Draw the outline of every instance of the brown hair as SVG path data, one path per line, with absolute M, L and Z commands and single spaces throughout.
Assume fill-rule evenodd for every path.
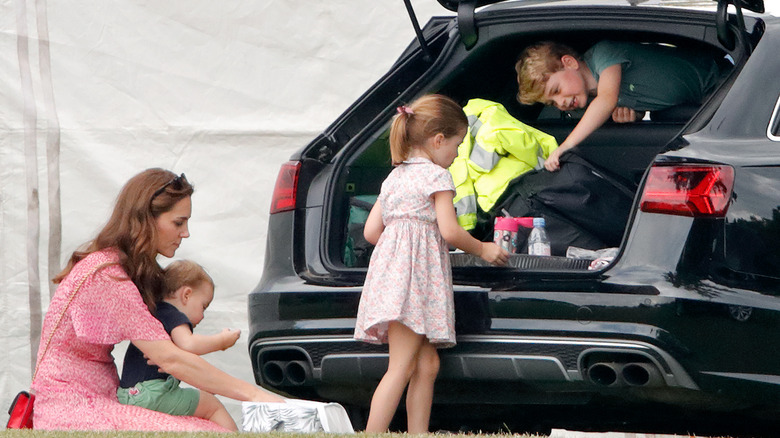
M 184 286 L 196 287 L 204 283 L 209 284 L 213 288 L 215 287 L 213 280 L 201 265 L 189 260 L 179 260 L 171 263 L 163 270 L 164 278 L 164 282 L 166 289 L 166 296 L 172 296 L 175 291 Z
M 518 89 L 517 99 L 520 103 L 528 105 L 538 102 L 545 102 L 544 95 L 545 87 L 550 76 L 554 73 L 563 69 L 562 57 L 568 55 L 580 60 L 580 56 L 574 49 L 562 44 L 550 41 L 542 41 L 525 48 L 520 55 L 515 67 L 517 75 Z
M 408 158 L 413 147 L 419 147 L 429 138 L 441 133 L 447 138 L 464 133 L 468 126 L 468 120 L 462 108 L 452 99 L 442 95 L 432 94 L 421 97 L 407 107 L 400 107 L 398 113 L 393 120 L 390 132 L 390 147 L 393 164 L 399 164 Z
M 156 308 L 155 302 L 161 300 L 164 288 L 162 269 L 156 261 L 157 251 L 156 245 L 157 237 L 156 219 L 162 214 L 171 210 L 176 203 L 192 195 L 194 188 L 183 176 L 178 176 L 168 170 L 153 168 L 144 171 L 131 178 L 121 190 L 117 198 L 111 217 L 95 239 L 87 243 L 72 254 L 65 269 L 52 279 L 54 283 L 60 283 L 70 272 L 75 264 L 94 252 L 109 248 L 116 248 L 120 255 L 120 264 L 139 290 L 144 302 L 153 313 Z

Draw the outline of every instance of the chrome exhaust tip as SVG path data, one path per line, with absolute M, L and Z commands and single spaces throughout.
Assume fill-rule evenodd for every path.
M 312 372 L 309 363 L 305 361 L 296 360 L 287 362 L 284 369 L 285 376 L 290 384 L 298 386 L 303 385 L 310 380 Z
M 279 386 L 284 382 L 285 376 L 284 366 L 284 362 L 280 361 L 268 361 L 263 365 L 262 370 L 262 375 L 264 380 L 269 384 L 275 386 Z
M 598 362 L 587 368 L 587 375 L 590 381 L 596 385 L 608 387 L 619 385 L 619 378 L 618 380 L 619 373 L 622 367 L 622 364 L 611 362 Z
M 623 380 L 630 386 L 648 387 L 655 386 L 660 386 L 663 382 L 662 376 L 658 369 L 654 364 L 639 362 L 625 364 L 624 368 L 623 366 L 622 375 Z

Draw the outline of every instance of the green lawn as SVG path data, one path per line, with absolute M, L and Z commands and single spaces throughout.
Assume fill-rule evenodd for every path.
M 15 430 L 6 430 L 0 433 L 0 438 L 72 438 L 173 438 L 191 437 L 200 438 L 212 438 L 230 436 L 230 434 L 199 432 L 198 433 L 186 432 L 177 433 L 173 432 L 136 432 L 114 431 L 99 432 L 95 431 L 59 431 Z M 338 435 L 322 434 L 295 434 L 279 433 L 259 434 L 241 433 L 241 437 L 287 438 L 326 438 L 324 437 L 336 438 Z

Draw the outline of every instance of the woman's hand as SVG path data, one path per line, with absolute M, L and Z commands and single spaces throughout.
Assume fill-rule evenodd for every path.
M 249 401 L 254 402 L 261 402 L 282 403 L 286 403 L 286 398 L 281 396 L 277 394 L 258 387 L 257 392 Z
M 132 340 L 133 344 L 148 358 L 149 362 L 157 365 L 161 370 L 170 374 L 182 381 L 204 391 L 241 401 L 274 402 L 284 402 L 283 397 L 259 387 L 252 383 L 233 377 L 214 367 L 197 355 L 188 352 L 178 347 L 171 340 L 157 340 L 153 341 L 139 340 Z

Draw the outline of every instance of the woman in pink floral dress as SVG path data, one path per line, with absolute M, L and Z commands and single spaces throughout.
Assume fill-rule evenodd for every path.
M 491 263 L 505 264 L 508 254 L 491 242 L 480 242 L 458 225 L 453 203 L 455 187 L 447 169 L 457 155 L 457 149 L 467 131 L 468 122 L 460 106 L 449 98 L 439 95 L 429 95 L 419 99 L 409 107 L 400 107 L 391 127 L 390 142 L 392 160 L 397 166 L 382 184 L 381 192 L 365 223 L 364 234 L 369 242 L 376 245 L 371 258 L 360 302 L 354 337 L 364 342 L 389 344 L 389 365 L 373 396 L 366 431 L 378 433 L 386 431 L 399 403 L 404 390 L 408 386 L 406 404 L 409 433 L 428 433 L 434 382 L 439 370 L 439 358 L 435 347 L 449 347 L 455 345 L 454 310 L 448 244 L 477 255 Z
M 85 249 L 73 252 L 67 267 L 53 280 L 59 284 L 43 323 L 37 371 L 32 384 L 35 395 L 34 425 L 36 429 L 186 431 L 228 431 L 210 421 L 194 417 L 174 416 L 138 407 L 119 404 L 117 400 L 118 374 L 111 352 L 117 342 L 128 340 L 138 347 L 151 362 L 177 378 L 207 392 L 245 401 L 283 401 L 281 397 L 218 370 L 199 357 L 175 346 L 159 321 L 150 313 L 163 295 L 162 271 L 156 260 L 157 254 L 172 257 L 183 239 L 189 236 L 188 227 L 193 189 L 184 176 L 161 169 L 148 169 L 129 180 L 120 193 L 112 215 L 105 227 Z

